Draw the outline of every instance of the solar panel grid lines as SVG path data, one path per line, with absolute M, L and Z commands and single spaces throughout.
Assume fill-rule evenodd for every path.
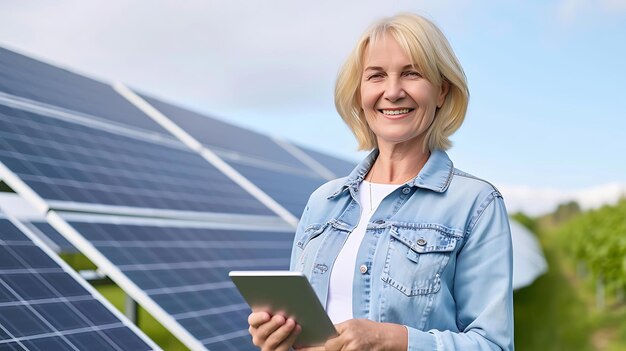
M 0 178 L 15 191 L 19 194 L 24 198 L 28 200 L 31 205 L 40 213 L 45 213 L 48 211 L 49 207 L 48 203 L 42 198 L 29 186 L 18 176 L 11 170 L 0 160 Z
M 73 228 L 55 211 L 52 210 L 47 213 L 47 220 L 55 229 L 61 233 L 91 261 L 103 272 L 108 276 L 129 295 L 132 299 L 136 301 L 171 332 L 183 343 L 192 350 L 204 350 L 205 348 L 185 329 L 181 327 L 173 318 L 151 299 L 102 254 L 98 250 Z
M 113 84 L 113 89 L 132 104 L 151 118 L 157 123 L 174 135 L 186 145 L 194 151 L 199 151 L 203 145 L 193 138 L 185 131 L 170 120 L 159 111 L 135 93 L 130 89 L 120 82 Z
M 58 211 L 67 212 L 73 211 L 100 214 L 113 214 L 126 216 L 147 217 L 157 218 L 178 219 L 192 221 L 204 221 L 220 223 L 252 223 L 260 225 L 280 226 L 287 223 L 277 216 L 267 215 L 234 214 L 224 213 L 196 212 L 185 211 L 165 210 L 146 208 L 136 208 L 124 206 L 116 206 L 95 204 L 75 203 L 64 201 L 56 201 L 48 200 L 46 202 L 50 208 Z
M 202 157 L 241 187 L 283 219 L 295 227 L 297 226 L 298 220 L 294 215 L 265 193 L 251 181 L 241 175 L 232 167 L 209 149 L 203 147 L 201 142 L 189 133 L 180 127 L 145 99 L 126 87 L 122 83 L 117 83 L 114 88 L 129 101 L 157 122 L 191 148 L 199 152 Z
M 294 227 L 297 227 L 298 219 L 295 215 L 255 184 L 229 164 L 225 162 L 214 153 L 208 149 L 203 148 L 200 153 L 202 157 L 206 159 L 225 173 L 234 181 L 252 194 L 269 208 Z
M 206 147 L 229 164 L 231 161 L 236 163 L 279 172 L 289 174 L 304 176 L 315 179 L 322 179 L 317 173 L 313 172 L 308 168 L 297 168 L 279 163 L 275 163 L 247 156 L 231 151 Z
M 323 178 L 327 180 L 331 180 L 337 178 L 337 175 L 313 158 L 308 155 L 298 148 L 290 143 L 286 140 L 280 138 L 274 137 L 273 140 L 284 149 L 305 164 Z
M 191 349 L 230 350 L 254 350 L 245 326 L 249 309 L 228 277 L 228 271 L 235 269 L 287 269 L 293 236 L 293 228 L 285 223 L 278 227 L 238 224 L 195 222 L 180 220 L 137 218 L 49 212 L 48 221 L 67 238 L 106 274 Z
M 137 92 L 141 98 L 156 109 L 183 130 L 209 149 L 228 150 L 246 156 L 256 158 L 263 161 L 281 164 L 298 169 L 308 167 L 279 146 L 269 137 L 263 134 L 222 121 L 160 100 Z
M 348 176 L 351 172 L 356 166 L 356 162 L 352 162 L 342 159 L 317 151 L 311 149 L 300 145 L 293 145 L 318 162 L 323 165 L 332 172 L 339 177 Z
M 155 132 L 107 120 L 100 117 L 94 116 L 48 104 L 11 95 L 0 91 L 0 104 L 12 108 L 21 110 L 32 113 L 44 115 L 62 120 L 105 130 L 110 132 L 145 141 L 159 143 L 181 148 L 182 146 L 175 138 L 164 132 Z
M 154 208 L 158 210 L 173 210 L 195 212 L 217 212 L 272 215 L 272 212 L 195 153 L 181 145 L 181 149 L 136 140 L 109 132 L 5 107 L 0 106 L 0 132 L 4 136 L 0 141 L 0 160 L 20 177 L 4 177 L 17 185 L 16 191 L 24 191 L 24 183 L 35 190 L 28 197 L 38 194 L 46 200 L 82 203 L 96 203 L 102 205 L 123 205 L 136 208 Z M 73 131 L 69 136 L 66 130 Z M 41 208 L 47 210 L 47 204 Z
M 75 253 L 79 251 L 57 231 L 45 221 L 26 221 L 20 218 L 20 222 L 30 229 L 33 234 L 37 235 L 40 240 L 42 241 L 56 253 Z
M 139 111 L 121 97 L 107 84 L 74 72 L 34 59 L 13 51 L 0 47 L 0 74 L 4 78 L 0 82 L 0 90 L 10 94 L 71 110 L 100 117 L 115 122 L 154 132 L 167 134 L 159 125 L 148 119 Z
M 0 261 L 0 350 L 112 350 L 121 351 L 160 350 L 160 348 L 131 323 L 94 289 L 38 239 L 26 226 L 12 218 L 1 215 L 0 220 L 0 248 L 3 252 Z
M 299 216 L 306 204 L 309 194 L 325 182 L 336 177 L 336 175 L 310 155 L 294 145 L 216 120 L 182 108 L 139 94 L 119 84 L 117 90 L 138 107 L 151 116 L 183 141 L 195 148 L 201 145 L 200 154 L 213 165 L 284 219 L 295 227 Z
M 290 173 L 279 172 L 258 167 L 250 166 L 231 161 L 230 165 L 234 168 L 241 174 L 248 179 L 253 179 L 257 186 L 279 203 L 293 215 L 299 217 L 306 205 L 308 199 L 311 193 L 326 181 L 320 177 L 314 177 L 298 175 Z

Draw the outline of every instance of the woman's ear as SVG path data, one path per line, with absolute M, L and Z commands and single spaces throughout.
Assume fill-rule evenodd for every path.
M 440 88 L 440 92 L 438 97 L 437 106 L 439 108 L 441 108 L 449 91 L 450 85 L 450 83 L 445 79 L 443 79 Z

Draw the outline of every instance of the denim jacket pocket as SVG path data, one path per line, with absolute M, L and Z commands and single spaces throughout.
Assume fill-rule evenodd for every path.
M 424 295 L 438 292 L 441 287 L 440 275 L 446 266 L 456 246 L 458 239 L 435 229 L 429 228 L 397 227 L 393 226 L 390 230 L 389 240 L 382 277 L 383 281 L 408 296 Z
M 307 258 L 311 253 L 311 252 L 316 250 L 306 250 L 309 245 L 313 240 L 321 235 L 325 231 L 329 224 L 327 223 L 322 223 L 320 224 L 313 224 L 306 227 L 302 236 L 296 241 L 295 245 L 296 249 L 299 249 L 299 254 L 295 268 L 298 271 L 304 271 L 305 269 Z
M 299 239 L 296 243 L 296 246 L 303 250 L 304 250 L 309 242 L 313 239 L 320 235 L 325 229 L 328 225 L 328 223 L 323 223 L 321 224 L 312 224 L 305 228 L 304 233 Z

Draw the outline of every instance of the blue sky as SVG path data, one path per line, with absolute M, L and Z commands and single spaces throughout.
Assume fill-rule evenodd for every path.
M 457 146 L 452 153 L 469 167 L 473 164 L 501 165 L 496 169 L 486 165 L 484 171 L 499 182 L 525 184 L 530 186 L 581 187 L 622 180 L 626 177 L 626 162 L 621 161 L 620 155 L 626 150 L 626 129 L 624 89 L 626 53 L 626 18 L 623 11 L 617 13 L 597 8 L 573 14 L 571 18 L 561 18 L 551 5 L 523 5 L 499 9 L 497 5 L 482 13 L 469 12 L 468 17 L 474 20 L 468 31 L 455 38 L 454 43 L 470 82 L 472 101 L 466 124 L 457 137 Z
M 446 33 L 467 73 L 471 93 L 470 108 L 464 125 L 453 138 L 455 145 L 450 152 L 457 167 L 491 181 L 498 186 L 542 188 L 573 190 L 626 181 L 626 163 L 621 159 L 626 150 L 626 8 L 626 0 L 496 1 L 336 1 L 298 2 L 282 0 L 236 1 L 104 1 L 47 3 L 24 1 L 0 5 L 0 44 L 109 82 L 122 81 L 135 88 L 243 126 L 287 138 L 321 150 L 357 160 L 364 154 L 354 151 L 356 143 L 334 110 L 332 93 L 336 72 L 365 27 L 375 19 L 402 11 L 418 12 L 434 20 Z

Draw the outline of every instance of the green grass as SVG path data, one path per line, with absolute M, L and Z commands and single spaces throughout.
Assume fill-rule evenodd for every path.
M 59 256 L 75 270 L 77 271 L 84 270 L 94 270 L 97 268 L 96 265 L 91 262 L 84 254 L 80 253 L 61 253 Z

